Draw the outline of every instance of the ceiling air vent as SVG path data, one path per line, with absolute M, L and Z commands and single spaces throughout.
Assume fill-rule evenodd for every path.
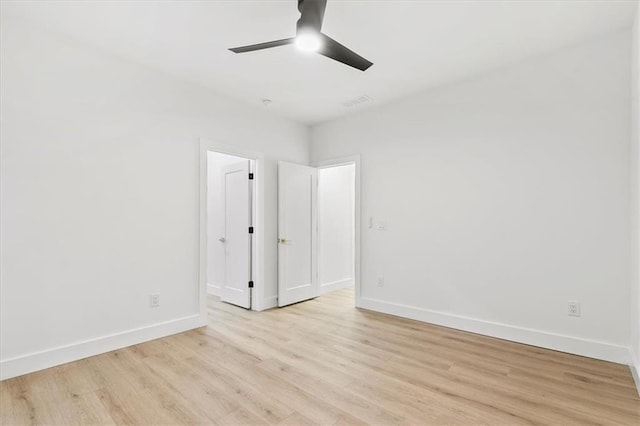
M 358 97 L 344 102 L 343 101 L 343 105 L 348 108 L 349 108 L 360 105 L 366 103 L 372 102 L 373 100 L 374 99 L 367 95 L 362 95 Z

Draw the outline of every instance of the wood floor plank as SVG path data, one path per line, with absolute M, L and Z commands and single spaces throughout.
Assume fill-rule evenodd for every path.
M 275 359 L 271 359 L 261 363 L 260 367 L 274 374 L 278 374 L 290 383 L 295 383 L 307 392 L 326 402 L 339 408 L 349 413 L 362 421 L 372 424 L 398 424 L 404 420 L 403 416 L 396 415 L 382 407 L 368 401 L 345 388 L 341 388 L 335 387 L 316 375 L 312 377 L 303 371 Z
M 194 356 L 186 361 L 190 367 L 194 369 L 197 373 L 212 378 L 211 383 L 231 397 L 233 401 L 239 405 L 243 410 L 249 411 L 266 422 L 272 424 L 280 422 L 296 411 L 285 402 L 280 400 L 269 393 L 263 392 L 252 383 L 250 377 L 242 376 L 235 376 L 230 372 L 222 367 L 219 362 L 211 362 L 211 360 L 199 354 L 195 354 Z
M 356 424 L 364 423 L 343 410 L 307 392 L 297 384 L 284 380 L 280 374 L 270 372 L 256 366 L 248 367 L 229 363 L 225 368 L 233 369 L 234 374 L 250 374 L 253 382 L 257 386 L 264 392 L 279 395 L 279 399 L 286 401 L 299 412 L 303 412 L 305 416 L 315 423 L 323 425 L 336 423 L 340 421 L 350 420 L 351 423 Z
M 278 424 L 284 426 L 313 426 L 318 424 L 311 421 L 311 420 L 297 412 L 296 412 L 291 415 Z
M 0 425 L 40 424 L 95 424 L 330 425 L 393 424 L 403 425 L 460 424 L 640 425 L 640 401 L 628 367 L 525 345 L 354 308 L 352 290 L 340 290 L 303 303 L 258 313 L 225 304 L 210 296 L 206 305 L 210 320 L 208 326 L 5 381 L 0 383 Z

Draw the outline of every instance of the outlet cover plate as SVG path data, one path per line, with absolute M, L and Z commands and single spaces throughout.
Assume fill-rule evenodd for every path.
M 568 315 L 570 316 L 579 317 L 581 316 L 580 303 L 581 302 L 575 301 L 569 301 L 568 304 Z
M 160 295 L 158 294 L 151 294 L 150 297 L 150 307 L 155 308 L 160 306 Z

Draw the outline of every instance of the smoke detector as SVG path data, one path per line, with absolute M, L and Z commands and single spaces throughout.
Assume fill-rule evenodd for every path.
M 362 95 L 356 98 L 343 102 L 343 106 L 349 108 L 360 105 L 366 103 L 372 102 L 374 99 L 368 95 Z

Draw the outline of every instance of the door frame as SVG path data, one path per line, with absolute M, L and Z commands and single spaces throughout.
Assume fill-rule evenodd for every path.
M 361 299 L 361 155 L 354 155 L 318 161 L 314 162 L 312 166 L 319 169 L 351 164 L 355 164 L 355 178 L 354 199 L 355 210 L 354 214 L 355 218 L 354 228 L 354 278 L 355 300 L 355 306 L 359 308 Z
M 220 143 L 201 137 L 199 141 L 200 149 L 200 183 L 199 210 L 200 214 L 199 227 L 198 298 L 198 302 L 200 317 L 203 324 L 207 324 L 207 205 L 207 153 L 211 151 L 240 157 L 252 160 L 255 165 L 253 195 L 253 215 L 254 229 L 252 249 L 252 262 L 254 286 L 251 297 L 251 309 L 258 311 L 263 310 L 264 292 L 264 230 L 265 226 L 264 211 L 264 154 L 230 145 Z

